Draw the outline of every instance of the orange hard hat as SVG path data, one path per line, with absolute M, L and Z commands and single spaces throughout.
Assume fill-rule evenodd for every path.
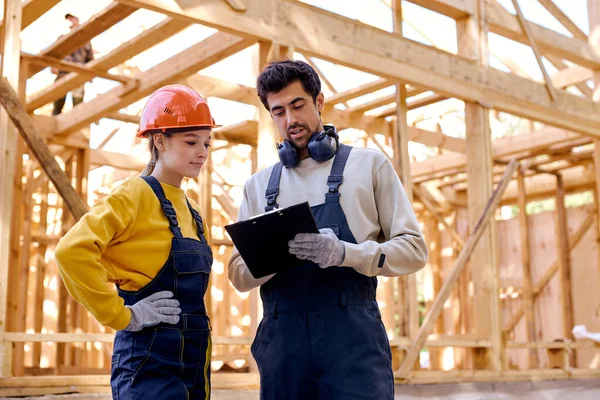
M 155 91 L 149 98 L 141 114 L 139 126 L 136 137 L 145 137 L 153 131 L 160 131 L 164 132 L 169 129 L 194 128 L 210 127 L 211 128 L 220 127 L 220 125 L 216 125 L 205 100 L 195 90 L 183 85 L 167 85 Z

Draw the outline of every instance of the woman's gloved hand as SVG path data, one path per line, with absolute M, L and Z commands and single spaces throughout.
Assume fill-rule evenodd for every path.
M 308 233 L 297 234 L 293 240 L 288 243 L 289 247 L 289 252 L 298 258 L 310 261 L 316 263 L 322 268 L 326 268 L 330 266 L 338 266 L 342 264 L 345 256 L 345 249 L 343 244 L 330 228 L 324 228 L 319 230 L 320 234 Z
M 163 323 L 175 324 L 179 322 L 179 315 L 181 312 L 179 301 L 172 298 L 174 294 L 170 291 L 162 291 L 153 294 L 143 299 L 131 306 L 127 306 L 131 311 L 131 323 L 123 330 L 130 331 L 139 331 L 146 327 L 152 326 Z

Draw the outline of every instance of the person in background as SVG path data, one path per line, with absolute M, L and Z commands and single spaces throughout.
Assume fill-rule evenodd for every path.
M 63 59 L 67 61 L 81 64 L 85 64 L 93 60 L 93 50 L 90 42 L 88 42 Z M 79 86 L 81 87 L 76 88 L 71 91 L 73 104 L 73 107 L 82 102 L 84 98 L 84 85 Z M 57 115 L 61 113 L 65 104 L 66 99 L 66 95 L 59 99 L 58 98 L 54 103 L 52 115 Z M 79 18 L 71 14 L 67 13 L 64 18 L 69 22 L 70 30 L 73 31 L 79 27 Z M 51 72 L 57 75 L 55 82 L 69 73 L 68 71 L 62 71 L 55 67 L 51 67 Z

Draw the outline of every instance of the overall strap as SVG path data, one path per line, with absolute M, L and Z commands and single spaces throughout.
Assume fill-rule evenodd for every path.
M 193 217 L 196 224 L 197 232 L 200 241 L 204 244 L 206 244 L 206 239 L 204 235 L 204 228 L 202 219 L 200 215 L 192 206 L 186 196 L 186 201 L 189 209 L 192 214 Z
M 161 205 L 161 207 L 169 223 L 169 228 L 175 237 L 182 238 L 183 236 L 179 227 L 177 218 L 175 210 L 171 202 L 167 199 L 163 189 L 159 181 L 155 177 L 149 176 L 142 176 L 141 178 L 151 187 L 158 199 Z
M 270 211 L 280 206 L 276 202 L 279 191 L 279 185 L 283 164 L 279 161 L 273 168 L 269 179 L 268 186 L 265 193 L 265 197 L 267 202 L 267 206 L 265 208 L 265 212 Z
M 326 195 L 326 201 L 330 198 L 335 198 L 339 201 L 339 187 L 343 181 L 343 172 L 345 168 L 352 146 L 341 144 L 340 143 L 340 147 L 335 157 L 330 174 L 328 177 L 327 184 L 329 189 Z

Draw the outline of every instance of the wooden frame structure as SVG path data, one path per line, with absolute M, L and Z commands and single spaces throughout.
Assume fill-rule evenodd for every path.
M 245 176 L 273 162 L 277 132 L 252 87 L 196 73 L 247 48 L 255 49 L 254 73 L 271 61 L 300 55 L 312 63 L 318 59 L 378 76 L 375 81 L 339 93 L 323 71 L 318 71 L 331 93 L 326 99 L 323 121 L 337 125 L 347 143 L 377 147 L 390 157 L 414 205 L 429 244 L 430 259 L 424 275 L 380 280 L 379 296 L 391 344 L 397 383 L 497 380 L 600 378 L 590 354 L 597 356 L 594 343 L 572 340 L 571 329 L 575 323 L 591 323 L 578 308 L 579 291 L 600 287 L 600 254 L 588 244 L 600 237 L 600 141 L 600 0 L 588 0 L 590 35 L 586 35 L 550 0 L 538 0 L 573 36 L 567 36 L 527 21 L 517 0 L 512 0 L 517 15 L 511 14 L 495 0 L 379 0 L 391 7 L 392 33 L 295 0 L 208 0 L 201 2 L 169 0 L 117 0 L 76 29 L 36 55 L 21 52 L 19 32 L 57 4 L 60 0 L 6 0 L 2 31 L 2 71 L 0 123 L 0 295 L 0 395 L 108 391 L 112 333 L 99 325 L 69 297 L 58 276 L 51 252 L 60 237 L 86 209 L 88 200 L 96 199 L 126 177 L 139 173 L 145 164 L 134 141 L 130 155 L 103 150 L 119 130 L 106 134 L 98 147 L 90 148 L 90 124 L 103 118 L 136 123 L 137 117 L 121 111 L 163 85 L 182 81 L 209 98 L 219 98 L 256 107 L 256 118 L 215 130 L 216 146 L 200 177 L 187 183 L 188 195 L 196 197 L 204 212 L 216 256 L 208 303 L 213 319 L 214 361 L 221 364 L 213 377 L 215 387 L 256 387 L 258 380 L 248 348 L 261 315 L 257 292 L 237 293 L 229 284 L 224 270 L 232 247 L 222 227 L 237 216 L 236 194 L 241 188 L 227 172 L 241 167 Z M 166 14 L 165 19 L 85 66 L 61 61 L 66 55 L 140 9 Z M 457 42 L 456 53 L 404 38 L 402 22 L 419 26 L 402 7 L 408 2 L 455 21 Z M 151 68 L 129 75 L 109 71 L 194 24 L 217 29 L 215 33 Z M 409 114 L 447 99 L 458 99 L 464 106 L 464 135 L 407 122 Z M 47 116 L 39 109 L 96 76 L 113 81 L 116 87 L 58 116 Z M 543 83 L 528 77 L 514 60 L 489 46 L 490 32 L 531 47 L 542 73 Z M 502 112 L 529 122 L 529 132 L 492 140 L 493 123 Z M 42 90 L 26 96 L 27 81 L 47 65 L 72 72 Z M 591 192 L 596 205 L 571 210 L 565 208 L 565 195 Z M 555 212 L 541 216 L 527 215 L 528 203 L 550 198 L 555 200 Z M 560 320 L 547 333 L 539 326 L 540 315 L 547 312 L 557 298 Z M 437 156 L 411 162 L 409 141 L 436 149 Z M 584 268 L 573 260 L 586 247 L 590 284 L 573 279 Z M 558 250 L 547 256 L 537 241 L 544 224 Z M 499 206 L 520 210 L 513 222 L 497 220 Z M 100 167 L 110 167 L 92 194 L 88 178 Z M 514 264 L 507 265 L 511 228 L 518 232 Z M 500 59 L 510 73 L 489 66 L 490 55 Z M 395 92 L 364 99 L 360 98 L 388 88 Z M 430 367 L 418 360 L 425 347 Z M 432 294 L 419 305 L 419 293 L 424 290 Z M 548 267 L 539 263 L 549 257 L 553 263 Z M 548 62 L 559 72 L 549 73 Z M 519 284 L 505 287 L 512 278 Z

